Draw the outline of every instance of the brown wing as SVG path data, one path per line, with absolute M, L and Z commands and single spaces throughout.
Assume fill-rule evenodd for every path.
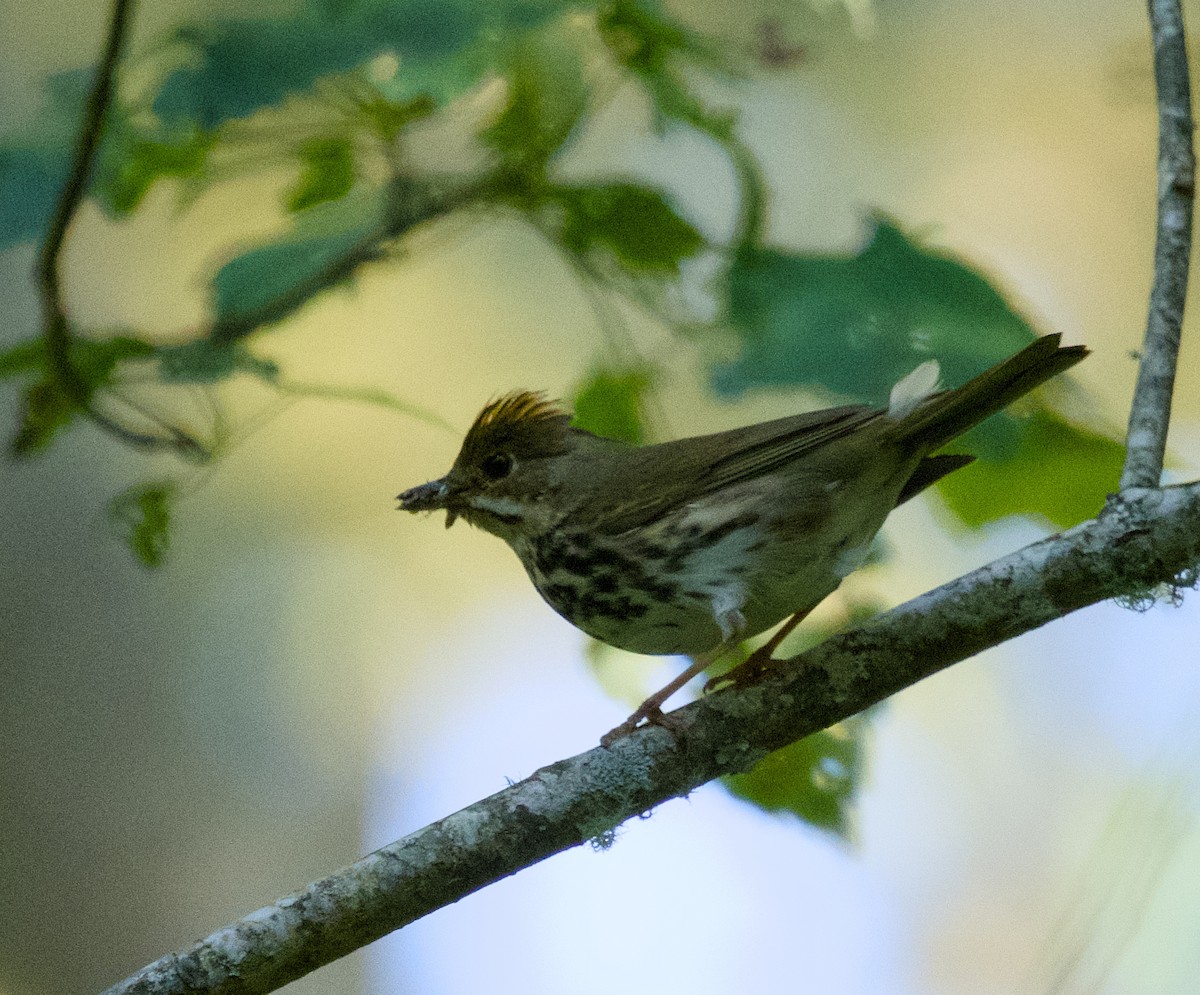
M 729 431 L 640 449 L 620 461 L 621 477 L 596 488 L 584 510 L 601 531 L 615 533 L 642 525 L 689 501 L 740 482 L 758 478 L 847 436 L 884 415 L 882 411 L 857 406 L 829 409 Z M 1082 347 L 1061 347 L 1059 335 L 1049 335 L 1036 340 L 1019 353 L 954 390 L 933 394 L 905 417 L 891 423 L 888 434 L 901 449 L 915 455 L 937 449 L 1046 380 L 1080 361 L 1088 352 Z M 902 501 L 967 462 L 963 457 L 939 457 L 920 464 L 900 495 Z
M 849 434 L 880 415 L 880 411 L 859 406 L 847 406 L 792 416 L 711 435 L 695 437 L 641 448 L 629 464 L 625 479 L 604 490 L 606 496 L 615 492 L 620 496 L 606 508 L 589 508 L 589 516 L 602 533 L 615 534 L 643 525 L 690 501 L 737 483 L 757 478 Z

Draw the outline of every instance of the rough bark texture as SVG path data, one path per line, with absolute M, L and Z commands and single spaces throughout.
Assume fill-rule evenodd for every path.
M 1193 170 L 1189 84 L 1178 0 L 1150 0 L 1160 107 L 1160 216 L 1151 309 L 1129 434 L 1130 451 L 1121 491 L 1095 520 L 1027 547 L 890 611 L 799 656 L 757 686 L 721 691 L 674 713 L 671 731 L 657 727 L 544 768 L 533 776 L 371 854 L 355 864 L 220 930 L 185 952 L 164 958 L 110 989 L 108 993 L 260 993 L 270 991 L 397 928 L 557 852 L 604 836 L 623 821 L 719 776 L 747 769 L 769 752 L 831 725 L 958 661 L 1097 601 L 1120 596 L 1134 605 L 1196 583 L 1200 552 L 1200 482 L 1158 490 L 1190 250 Z
M 1132 491 L 1112 500 L 1098 519 L 1025 548 L 928 593 L 796 657 L 769 680 L 753 687 L 723 690 L 672 714 L 674 729 L 648 728 L 608 749 L 598 748 L 539 770 L 529 778 L 375 852 L 351 866 L 214 933 L 186 952 L 166 957 L 109 990 L 109 994 L 207 992 L 226 994 L 267 992 L 466 895 L 553 854 L 603 836 L 625 820 L 721 775 L 745 770 L 769 752 L 841 720 L 950 665 L 1089 604 L 1121 595 L 1138 602 L 1161 588 L 1194 585 L 1200 556 L 1200 483 L 1158 490 Z
M 1158 180 L 1158 214 L 1153 285 L 1134 398 L 1128 423 L 1126 460 L 1120 488 L 1156 486 L 1161 480 L 1186 295 L 1192 234 L 1195 169 L 1190 83 L 1182 12 L 1178 0 L 1149 0 L 1148 4 L 1154 51 L 1154 65 L 1159 121 Z

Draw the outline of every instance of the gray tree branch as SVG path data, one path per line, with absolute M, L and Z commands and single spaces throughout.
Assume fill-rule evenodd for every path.
M 1190 84 L 1184 28 L 1179 0 L 1148 0 L 1154 55 L 1154 69 L 1159 117 L 1158 212 L 1154 276 L 1146 328 L 1127 433 L 1127 454 L 1120 487 L 1156 487 L 1161 478 L 1187 289 L 1192 231 L 1195 167 Z
M 554 854 L 604 835 L 626 820 L 722 775 L 745 770 L 770 752 L 846 718 L 952 664 L 1087 605 L 1118 596 L 1141 600 L 1163 586 L 1193 586 L 1200 557 L 1200 482 L 1170 488 L 1133 490 L 1113 498 L 1100 516 L 1062 535 L 1052 536 L 927 593 L 797 657 L 760 685 L 722 690 L 674 713 L 673 731 L 651 726 L 607 749 L 598 748 L 541 769 L 531 777 L 377 851 L 341 871 L 221 929 L 185 952 L 168 956 L 108 990 L 107 995 L 163 995 L 201 992 L 228 995 L 268 992 L 468 894 Z
M 269 992 L 386 934 L 542 859 L 608 833 L 627 819 L 724 774 L 744 771 L 773 750 L 827 727 L 961 660 L 1090 604 L 1118 596 L 1139 604 L 1168 587 L 1174 595 L 1196 583 L 1200 556 L 1200 482 L 1158 490 L 1186 285 L 1191 221 L 1192 156 L 1190 98 L 1178 0 L 1150 0 L 1160 112 L 1160 221 L 1150 313 L 1129 434 L 1129 454 L 1119 494 L 1098 517 L 1062 535 L 1052 536 L 938 588 L 800 655 L 753 687 L 724 689 L 672 714 L 672 730 L 650 727 L 606 749 L 598 748 L 544 768 L 533 776 L 371 854 L 349 867 L 219 930 L 188 950 L 162 959 L 108 990 L 105 995 Z

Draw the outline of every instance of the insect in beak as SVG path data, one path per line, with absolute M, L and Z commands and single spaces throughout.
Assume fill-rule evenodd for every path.
M 445 478 L 428 482 L 403 492 L 396 497 L 400 503 L 399 510 L 413 512 L 430 511 L 444 509 L 447 515 L 446 528 L 450 527 L 458 517 L 458 513 L 447 504 L 450 490 Z

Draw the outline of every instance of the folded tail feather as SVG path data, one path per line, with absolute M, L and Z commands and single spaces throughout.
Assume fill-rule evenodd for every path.
M 1007 406 L 1046 381 L 1081 361 L 1089 353 L 1085 346 L 1060 346 L 1061 335 L 1054 334 L 1041 337 L 1020 352 L 955 389 L 933 395 L 897 421 L 897 431 L 902 438 L 912 443 L 927 445 L 929 451 L 935 450 Z

